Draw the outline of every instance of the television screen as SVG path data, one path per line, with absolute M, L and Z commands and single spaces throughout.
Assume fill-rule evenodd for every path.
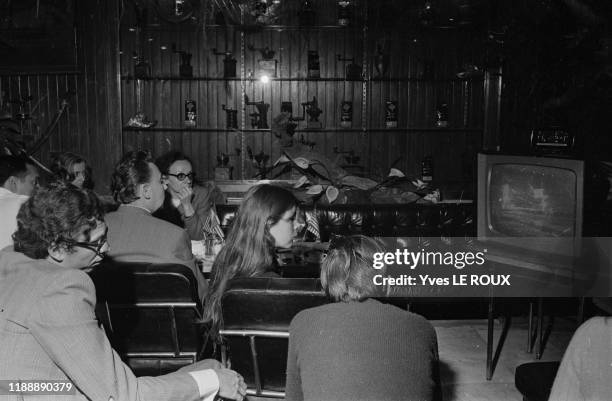
M 511 237 L 572 237 L 576 235 L 577 176 L 575 171 L 563 168 L 532 164 L 508 162 L 491 166 L 489 186 L 489 224 L 493 233 Z

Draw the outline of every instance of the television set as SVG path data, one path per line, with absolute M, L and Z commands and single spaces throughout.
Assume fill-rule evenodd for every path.
M 578 257 L 580 253 L 582 231 L 584 188 L 584 162 L 579 160 L 545 157 L 479 153 L 477 163 L 477 230 L 478 240 L 494 247 L 497 245 L 514 254 L 518 261 L 535 255 L 544 260 L 556 257 L 568 261 L 573 257 Z

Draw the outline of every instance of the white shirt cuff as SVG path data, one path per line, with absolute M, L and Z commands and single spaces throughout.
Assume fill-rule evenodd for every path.
M 203 401 L 212 401 L 216 395 L 219 389 L 220 384 L 216 373 L 211 369 L 204 370 L 188 372 L 194 379 L 198 386 L 200 396 Z

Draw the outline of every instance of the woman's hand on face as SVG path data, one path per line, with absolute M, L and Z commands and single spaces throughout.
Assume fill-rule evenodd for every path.
M 191 217 L 195 212 L 194 208 L 192 204 L 192 199 L 193 191 L 190 186 L 185 186 L 175 193 L 176 197 L 180 202 L 183 207 L 185 217 Z

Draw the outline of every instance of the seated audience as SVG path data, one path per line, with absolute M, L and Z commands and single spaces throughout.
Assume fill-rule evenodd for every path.
M 15 231 L 17 227 L 17 222 L 16 217 L 20 207 L 26 201 L 33 191 L 38 185 L 39 174 L 37 168 L 25 158 L 9 155 L 0 156 L 0 222 L 0 249 L 4 248 L 13 244 L 12 235 Z
M 236 372 L 222 368 L 218 362 L 209 360 L 196 363 L 173 373 L 157 377 L 136 377 L 113 349 L 95 317 L 96 294 L 94 284 L 83 270 L 99 262 L 108 249 L 106 230 L 98 200 L 91 192 L 60 182 L 38 190 L 20 209 L 14 249 L 0 252 L 0 378 L 0 394 L 9 394 L 9 381 L 44 380 L 58 380 L 72 382 L 73 396 L 54 396 L 58 399 L 118 400 L 179 400 L 212 399 L 217 395 L 242 401 L 246 390 L 243 380 Z M 24 394 L 15 394 L 20 400 Z
M 373 253 L 382 251 L 379 244 L 370 238 L 359 236 L 334 238 L 321 267 L 321 283 L 326 293 L 336 302 L 299 312 L 291 322 L 287 368 L 286 401 L 303 400 L 431 400 L 439 397 L 437 340 L 434 328 L 425 318 L 370 298 L 376 291 L 373 281 L 374 274 L 385 274 L 382 270 L 373 269 Z
M 105 219 L 108 226 L 109 256 L 116 261 L 125 262 L 177 263 L 188 266 L 193 272 L 198 283 L 198 289 L 201 299 L 206 294 L 207 284 L 203 275 L 197 267 L 191 248 L 191 243 L 185 230 L 175 225 L 152 216 L 152 214 L 163 204 L 165 188 L 159 169 L 151 160 L 147 152 L 137 151 L 126 154 L 116 167 L 112 177 L 111 188 L 115 199 L 120 205 L 117 210 L 106 215 Z
M 295 228 L 294 223 L 297 207 L 297 200 L 290 191 L 277 186 L 264 184 L 254 187 L 249 190 L 239 208 L 233 222 L 225 244 L 214 261 L 211 272 L 211 286 L 205 301 L 203 319 L 211 325 L 209 335 L 216 343 L 222 343 L 218 333 L 222 326 L 221 305 L 221 299 L 231 279 L 240 277 L 275 276 L 276 260 L 275 248 L 290 248 L 295 235 Z
M 93 183 L 91 180 L 91 170 L 84 159 L 80 156 L 70 152 L 62 152 L 53 156 L 51 167 L 51 170 L 56 177 L 64 181 L 72 184 L 79 188 L 93 189 Z
M 612 317 L 594 317 L 581 325 L 574 335 L 564 355 L 558 371 L 548 401 L 602 401 L 611 399 L 612 391 Z
M 163 180 L 167 186 L 165 198 L 163 206 L 155 212 L 155 216 L 185 228 L 191 240 L 201 240 L 208 236 L 224 237 L 215 208 L 215 202 L 226 203 L 223 194 L 212 182 L 204 185 L 195 185 L 193 167 L 190 159 L 179 151 L 173 151 L 165 154 L 156 160 L 156 164 L 162 173 Z

